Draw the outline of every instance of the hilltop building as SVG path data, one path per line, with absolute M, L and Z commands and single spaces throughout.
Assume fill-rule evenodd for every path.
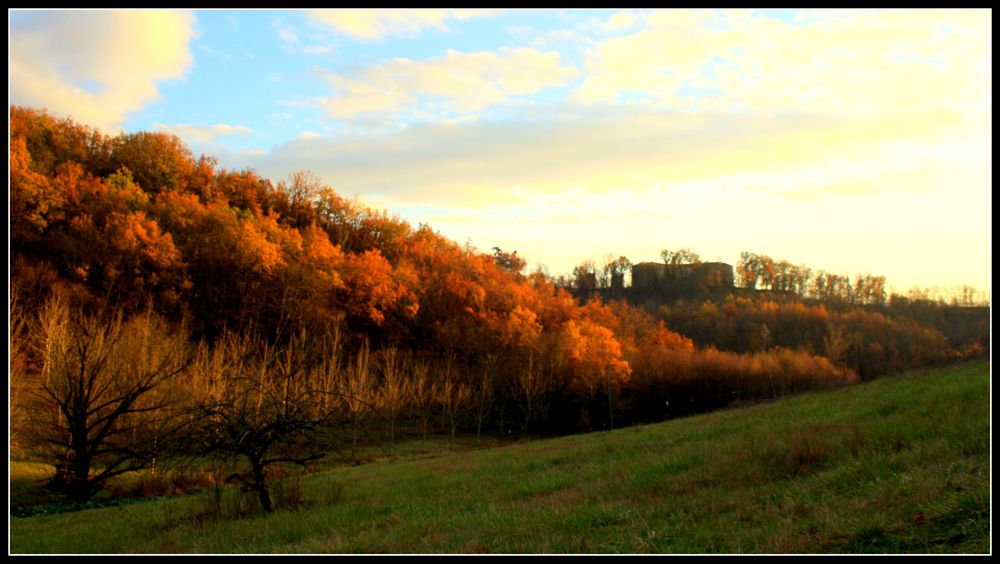
M 660 262 L 642 262 L 631 266 L 631 287 L 625 287 L 625 273 L 611 273 L 608 287 L 601 287 L 594 273 L 578 273 L 574 293 L 580 298 L 585 299 L 597 293 L 605 299 L 625 299 L 635 303 L 704 296 L 712 294 L 730 292 L 735 289 L 735 278 L 733 266 L 722 262 L 707 262 L 690 264 L 670 265 Z
M 715 292 L 730 289 L 735 285 L 734 268 L 729 264 L 718 262 L 710 262 L 669 266 L 663 263 L 645 262 L 632 265 L 632 288 L 637 291 L 644 292 L 654 292 L 667 290 Z

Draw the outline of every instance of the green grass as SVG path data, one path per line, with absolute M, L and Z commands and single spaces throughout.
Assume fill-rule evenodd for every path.
M 276 495 L 295 508 L 264 515 L 244 510 L 252 505 L 233 489 L 217 500 L 212 491 L 143 503 L 11 520 L 11 553 L 619 553 L 990 553 L 990 410 L 989 363 L 982 362 L 888 378 L 848 388 L 657 424 L 440 456 L 385 459 L 283 480 Z

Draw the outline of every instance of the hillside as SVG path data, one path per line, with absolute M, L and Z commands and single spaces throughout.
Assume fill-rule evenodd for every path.
M 814 392 L 778 401 L 653 424 L 431 458 L 379 461 L 281 481 L 283 494 L 299 508 L 235 518 L 225 510 L 240 496 L 231 488 L 217 501 L 210 491 L 184 497 L 59 515 L 13 519 L 10 526 L 11 553 L 813 553 L 990 553 L 990 410 L 989 363 L 977 361 L 944 369 L 912 373 L 825 392 Z
M 487 439 L 562 435 L 647 424 L 812 391 L 833 389 L 882 376 L 985 355 L 989 344 L 986 326 L 971 318 L 925 317 L 930 323 L 883 313 L 869 299 L 835 308 L 726 295 L 722 301 L 661 306 L 654 312 L 623 300 L 577 299 L 543 271 L 526 273 L 526 259 L 495 246 L 490 254 L 449 240 L 432 229 L 345 198 L 307 170 L 275 184 L 251 170 L 226 171 L 210 156 L 195 157 L 178 137 L 162 132 L 122 133 L 114 137 L 43 111 L 11 106 L 10 449 L 48 466 L 52 474 L 44 494 L 84 504 L 111 496 L 115 501 L 128 498 L 111 483 L 127 473 L 149 472 L 192 458 L 225 460 L 219 472 L 254 490 L 264 512 L 282 504 L 269 491 L 270 474 L 286 463 L 310 464 L 328 451 L 370 440 L 393 454 L 398 438 L 444 431 Z M 966 336 L 953 341 L 936 326 L 958 326 Z M 629 261 L 621 256 L 609 277 L 618 281 Z M 783 288 L 780 276 L 763 281 L 770 289 Z

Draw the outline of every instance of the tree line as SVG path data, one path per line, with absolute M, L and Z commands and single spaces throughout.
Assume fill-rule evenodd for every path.
M 10 107 L 11 296 L 9 301 L 12 446 L 42 456 L 57 468 L 55 484 L 77 501 L 90 498 L 115 474 L 209 457 L 242 470 L 232 473 L 270 509 L 268 469 L 284 463 L 309 464 L 330 452 L 353 452 L 361 441 L 376 440 L 391 452 L 399 437 L 439 432 L 502 435 L 556 434 L 604 429 L 657 420 L 800 391 L 857 382 L 860 368 L 832 349 L 767 338 L 762 346 L 741 349 L 667 313 L 656 314 L 622 301 L 579 300 L 543 272 L 526 273 L 524 259 L 497 246 L 488 253 L 450 241 L 426 225 L 413 226 L 400 217 L 342 196 L 306 170 L 275 184 L 250 170 L 229 171 L 207 156 L 194 157 L 177 137 L 163 133 L 124 133 L 112 137 L 37 109 Z M 628 259 L 610 257 L 605 268 L 607 285 L 628 270 Z M 882 346 L 885 328 L 878 325 L 862 337 Z
M 603 297 L 615 297 L 643 305 L 658 314 L 672 328 L 694 339 L 699 346 L 713 346 L 737 352 L 751 352 L 759 349 L 762 343 L 801 349 L 826 356 L 821 337 L 829 332 L 787 321 L 792 318 L 803 320 L 803 315 L 785 316 L 785 321 L 775 321 L 773 312 L 802 311 L 818 312 L 817 316 L 846 332 L 854 341 L 875 342 L 889 340 L 918 342 L 915 335 L 928 328 L 938 331 L 945 339 L 944 349 L 936 357 L 963 358 L 985 354 L 989 346 L 989 301 L 985 294 L 967 285 L 955 287 L 949 291 L 914 288 L 903 294 L 888 290 L 885 276 L 864 273 L 853 276 L 834 274 L 756 253 L 741 252 L 733 287 L 721 287 L 716 280 L 668 280 L 669 287 L 654 293 L 612 288 L 607 273 L 615 271 L 618 265 L 633 265 L 628 258 L 607 254 L 602 269 L 592 260 L 586 260 L 575 268 L 572 277 L 559 277 L 556 284 L 585 299 L 595 291 Z M 690 248 L 662 249 L 660 255 L 667 274 L 681 267 L 704 264 L 698 254 Z M 865 362 L 854 362 L 855 369 L 873 375 L 909 368 L 909 363 L 874 360 L 870 364 L 883 368 L 865 369 Z M 875 333 L 865 330 L 876 325 L 884 325 L 892 329 Z M 912 358 L 924 359 L 924 355 L 915 354 Z M 843 362 L 841 358 L 833 355 L 832 360 Z M 588 278 L 599 283 L 587 285 Z M 746 315 L 753 310 L 752 320 Z

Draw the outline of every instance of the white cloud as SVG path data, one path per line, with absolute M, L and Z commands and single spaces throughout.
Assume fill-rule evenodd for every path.
M 214 142 L 218 137 L 239 136 L 247 136 L 252 135 L 253 131 L 248 127 L 239 125 L 234 126 L 227 124 L 203 125 L 178 124 L 174 125 L 168 125 L 157 123 L 153 123 L 153 128 L 177 135 L 186 141 L 191 142 L 206 144 Z
M 570 270 L 577 261 L 611 252 L 639 260 L 655 260 L 659 249 L 675 243 L 693 247 L 703 255 L 734 261 L 741 250 L 760 252 L 838 272 L 872 271 L 902 285 L 940 283 L 907 258 L 946 245 L 956 250 L 955 269 L 947 276 L 974 283 L 981 278 L 982 241 L 989 241 L 989 184 L 991 156 L 979 126 L 934 115 L 927 123 L 897 115 L 832 117 L 816 115 L 654 111 L 615 107 L 551 107 L 547 119 L 420 124 L 378 135 L 302 136 L 265 154 L 244 157 L 235 167 L 250 166 L 268 178 L 284 178 L 300 168 L 314 171 L 338 191 L 398 211 L 411 222 L 427 222 L 455 241 L 514 249 L 529 260 L 547 263 L 554 272 Z
M 289 26 L 278 24 L 278 38 L 285 43 L 298 44 L 300 41 L 298 34 L 295 29 Z
M 319 32 L 309 32 L 301 33 L 293 27 L 280 20 L 274 22 L 277 32 L 277 36 L 281 43 L 283 49 L 294 52 L 300 52 L 306 54 L 327 54 L 333 52 L 337 46 L 337 42 L 329 38 L 325 33 Z
M 430 99 L 429 104 L 446 103 L 449 112 L 463 114 L 474 113 L 489 105 L 500 103 L 512 96 L 536 93 L 544 89 L 563 85 L 578 73 L 574 68 L 562 64 L 558 53 L 521 48 L 515 49 L 505 48 L 498 52 L 482 52 L 466 53 L 450 51 L 443 57 L 419 61 L 401 58 L 382 63 L 353 74 L 331 74 L 329 79 L 335 95 L 326 102 L 327 111 L 333 116 L 341 119 L 380 113 L 385 115 L 418 109 L 421 98 Z
M 830 158 L 862 163 L 876 141 L 859 141 L 852 138 L 861 129 L 853 124 L 803 116 L 763 117 L 670 113 L 629 110 L 603 110 L 599 112 L 580 112 L 568 118 L 521 122 L 460 122 L 414 125 L 390 135 L 295 140 L 276 149 L 267 159 L 249 164 L 279 178 L 298 168 L 311 169 L 352 193 L 381 194 L 403 202 L 432 201 L 436 198 L 505 200 L 518 185 L 529 192 L 561 193 L 572 188 L 596 192 L 637 185 L 636 178 L 645 178 L 641 185 L 666 185 L 755 173 L 765 180 L 784 179 L 789 185 L 805 177 L 788 172 L 806 166 L 819 172 L 832 171 Z M 816 140 L 831 139 L 824 145 Z
M 330 27 L 340 33 L 361 40 L 375 40 L 392 35 L 413 37 L 426 28 L 432 28 L 440 30 L 448 30 L 446 22 L 453 19 L 460 20 L 493 15 L 497 10 L 477 10 L 469 9 L 459 10 L 437 9 L 330 9 L 328 10 L 308 10 L 309 17 Z
M 611 17 L 608 21 L 601 25 L 604 31 L 613 33 L 622 31 L 634 27 L 640 20 L 634 13 L 626 12 L 618 12 Z
M 676 107 L 687 104 L 703 109 L 760 112 L 814 112 L 835 115 L 864 115 L 941 110 L 982 112 L 989 107 L 990 13 L 984 10 L 913 10 L 808 12 L 808 17 L 789 22 L 748 11 L 695 11 L 667 10 L 644 15 L 646 26 L 642 31 L 602 41 L 588 54 L 586 78 L 573 99 L 587 103 L 620 102 L 637 93 L 659 106 Z M 697 89 L 711 89 L 714 96 L 705 96 Z
M 186 12 L 154 10 L 115 11 L 95 10 L 73 11 L 44 11 L 16 10 L 11 13 L 9 68 L 11 102 L 46 109 L 56 115 L 72 115 L 76 120 L 114 132 L 130 113 L 159 98 L 157 83 L 163 80 L 181 78 L 192 63 L 190 44 L 194 37 L 194 16 Z
M 513 40 L 522 45 L 528 45 L 540 49 L 552 49 L 559 50 L 564 53 L 580 51 L 594 44 L 594 40 L 588 32 L 586 25 L 571 29 L 560 29 L 540 28 L 524 25 L 508 26 L 505 31 Z

